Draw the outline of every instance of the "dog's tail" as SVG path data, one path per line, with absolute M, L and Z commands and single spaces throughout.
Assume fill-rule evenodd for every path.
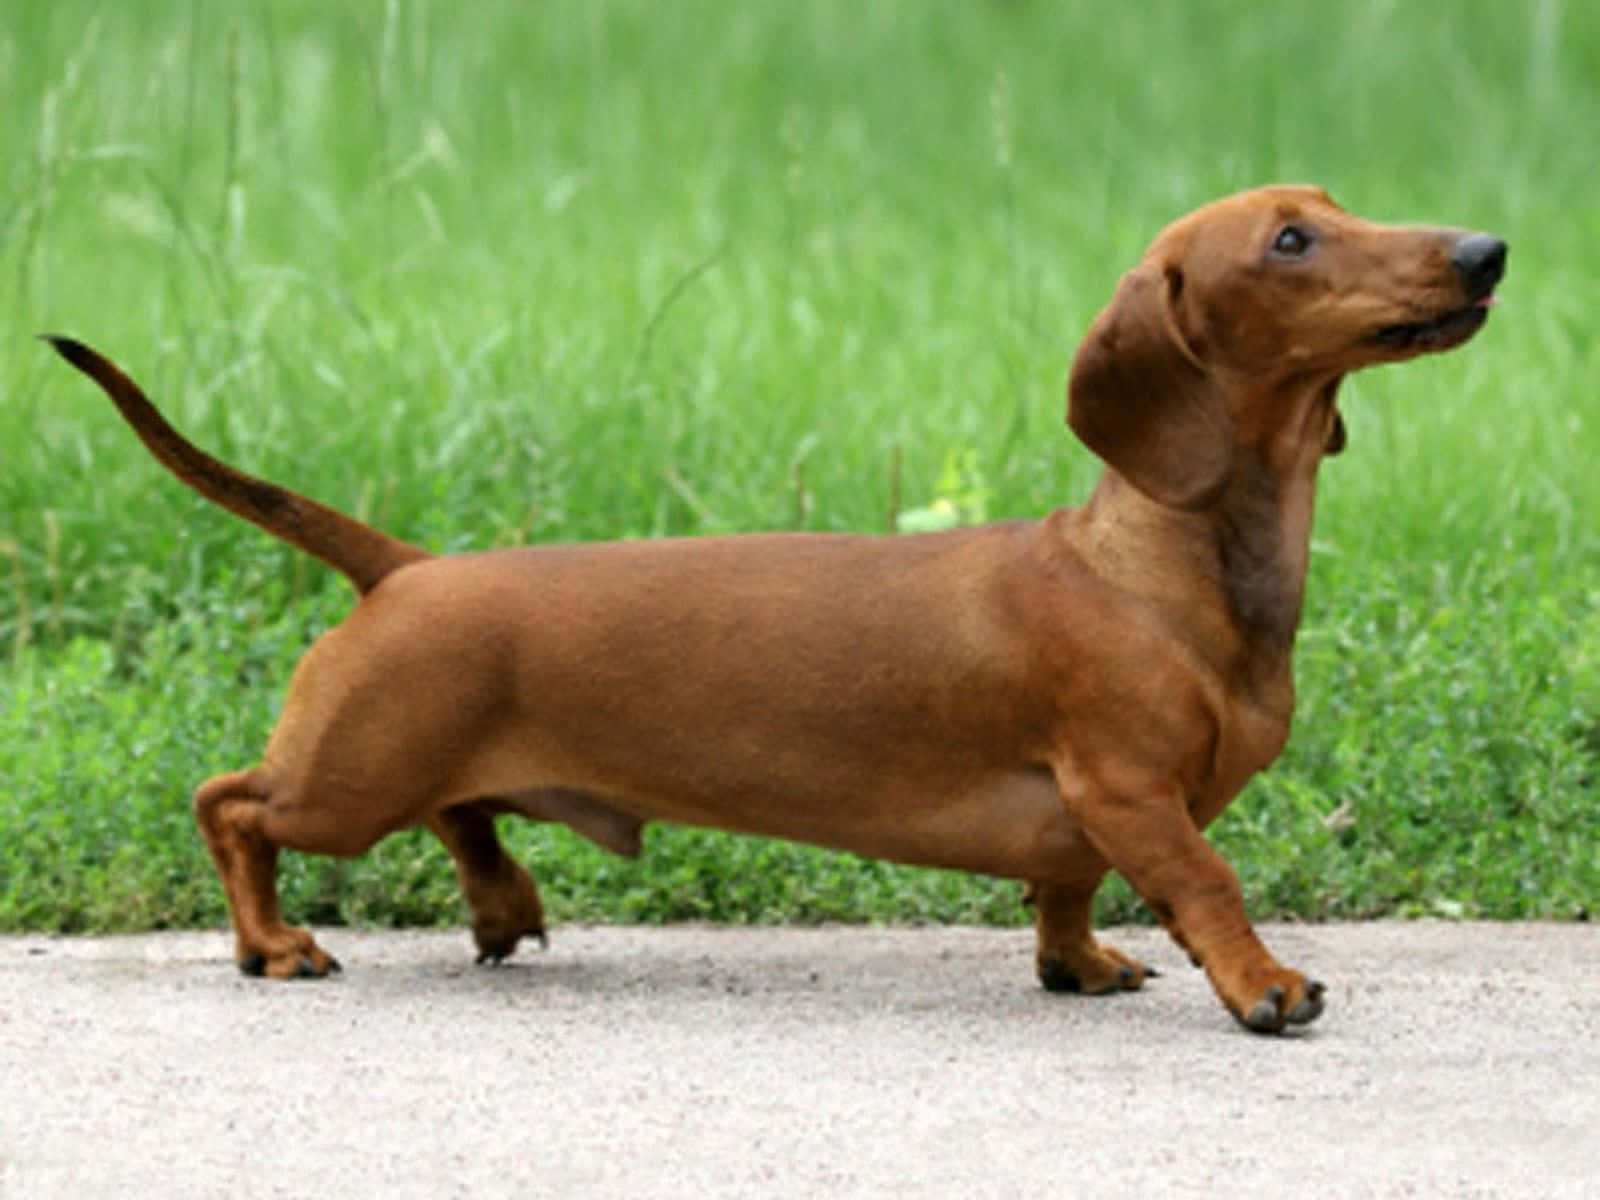
M 363 595 L 399 566 L 428 558 L 428 553 L 297 493 L 240 472 L 192 445 L 168 423 L 135 383 L 99 353 L 73 339 L 46 335 L 47 339 L 64 358 L 99 384 L 153 455 L 184 483 L 215 503 L 319 559 L 344 574 Z

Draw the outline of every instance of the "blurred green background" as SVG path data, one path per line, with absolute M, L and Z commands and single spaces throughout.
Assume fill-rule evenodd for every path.
M 1342 393 L 1351 449 L 1324 470 L 1298 676 L 1301 704 L 1291 748 L 1215 828 L 1258 914 L 1580 916 L 1600 897 L 1594 828 L 1600 744 L 1600 573 L 1596 308 L 1600 261 L 1594 130 L 1600 127 L 1600 8 L 1567 2 L 1109 5 L 1018 0 L 876 5 L 825 0 L 226 4 L 61 1 L 0 6 L 0 899 L 0 928 L 133 928 L 221 921 L 221 898 L 185 800 L 202 777 L 255 760 L 297 654 L 350 606 L 345 583 L 185 491 L 149 459 L 106 403 L 31 335 L 68 332 L 115 356 L 195 439 L 223 457 L 442 551 L 534 541 L 790 528 L 869 530 L 1040 513 L 1085 497 L 1098 465 L 1061 427 L 1062 386 L 1074 344 L 1123 271 L 1163 223 L 1217 195 L 1275 179 L 1318 182 L 1361 215 L 1487 228 L 1511 241 L 1510 271 L 1491 325 L 1465 352 L 1354 378 Z M 608 859 L 563 831 L 518 825 L 514 837 L 559 918 L 1021 920 L 1015 886 L 715 834 L 655 829 L 639 864 Z M 318 921 L 454 921 L 460 915 L 446 857 L 426 839 L 405 834 L 355 864 L 293 859 L 284 870 L 289 912 Z M 1104 917 L 1140 915 L 1120 884 L 1105 896 Z

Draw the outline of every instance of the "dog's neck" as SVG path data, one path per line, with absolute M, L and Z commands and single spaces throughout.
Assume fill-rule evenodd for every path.
M 1256 457 L 1246 456 L 1221 500 L 1202 517 L 1207 518 L 1210 551 L 1233 621 L 1248 644 L 1260 653 L 1288 657 L 1300 622 L 1308 560 L 1313 488 L 1296 488 Z
M 1194 650 L 1228 674 L 1242 673 L 1263 683 L 1286 679 L 1304 597 L 1319 453 L 1285 461 L 1268 447 L 1244 445 L 1224 494 L 1201 511 L 1180 511 L 1154 501 L 1114 469 L 1106 469 L 1083 512 L 1089 530 L 1085 546 L 1108 581 L 1138 595 L 1149 611 L 1171 614 L 1170 627 L 1194 637 Z M 1196 604 L 1208 595 L 1220 603 Z
M 1163 505 L 1148 497 L 1113 468 L 1106 471 L 1087 505 L 1091 527 L 1115 539 L 1131 535 L 1124 548 L 1145 547 L 1166 557 L 1162 578 L 1185 581 L 1186 596 L 1165 595 L 1157 602 L 1183 604 L 1182 620 L 1192 622 L 1195 594 L 1214 594 L 1223 602 L 1213 610 L 1226 615 L 1228 629 L 1203 631 L 1216 649 L 1255 671 L 1286 671 L 1302 612 L 1318 469 L 1339 422 L 1335 403 L 1341 378 L 1283 380 L 1257 385 L 1266 393 L 1239 408 L 1268 416 L 1257 428 L 1236 428 L 1236 457 L 1223 493 L 1203 509 L 1183 512 Z M 1236 380 L 1232 388 L 1238 396 L 1255 390 Z

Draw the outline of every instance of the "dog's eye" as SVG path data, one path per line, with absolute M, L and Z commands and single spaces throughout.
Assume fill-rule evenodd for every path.
M 1311 245 L 1312 239 L 1309 233 L 1295 225 L 1287 225 L 1278 232 L 1272 244 L 1272 249 L 1275 254 L 1282 257 L 1297 258 L 1305 254 Z

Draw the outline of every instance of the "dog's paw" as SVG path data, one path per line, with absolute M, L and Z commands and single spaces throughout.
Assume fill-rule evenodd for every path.
M 241 972 L 249 977 L 279 979 L 310 979 L 321 978 L 343 971 L 340 962 L 307 938 L 305 945 L 298 945 L 270 954 L 259 951 L 242 953 L 236 961 Z
M 1037 973 L 1041 984 L 1048 991 L 1097 995 L 1141 989 L 1147 978 L 1157 977 L 1160 973 L 1106 943 L 1095 942 L 1073 954 L 1041 952 L 1037 959 Z
M 308 930 L 279 924 L 252 931 L 251 937 L 240 936 L 236 944 L 236 962 L 241 972 L 252 977 L 278 979 L 297 979 L 322 978 L 341 970 L 340 963 L 320 947 Z
M 1325 986 L 1319 981 L 1305 979 L 1297 973 L 1291 973 L 1286 982 L 1270 985 L 1257 1001 L 1246 1010 L 1234 1010 L 1234 1015 L 1246 1028 L 1259 1033 L 1278 1033 L 1288 1027 L 1308 1025 L 1320 1016 L 1324 1007 Z
M 477 952 L 476 963 L 481 964 L 498 964 L 513 954 L 522 938 L 536 938 L 542 947 L 547 946 L 543 906 L 531 876 L 518 864 L 510 864 L 510 868 L 494 879 L 475 879 L 467 891 L 472 914 L 472 933 Z
M 513 933 L 479 927 L 474 929 L 474 940 L 478 950 L 475 960 L 476 965 L 497 966 L 513 954 L 521 938 L 525 936 L 536 939 L 542 949 L 548 948 L 548 936 L 543 928 L 530 928 Z

